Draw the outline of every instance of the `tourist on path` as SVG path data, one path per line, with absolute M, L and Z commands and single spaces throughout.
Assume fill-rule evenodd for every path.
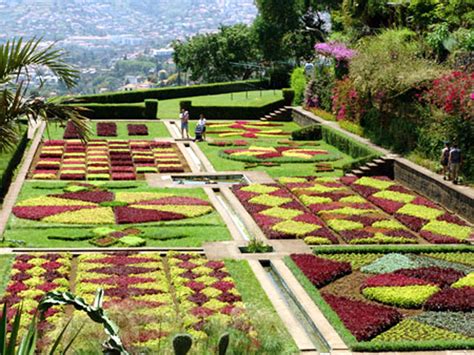
M 449 156 L 449 167 L 451 175 L 451 178 L 454 184 L 458 183 L 460 167 L 462 163 L 462 155 L 457 143 L 454 143 L 453 146 L 450 151 Z
M 442 168 L 442 172 L 443 178 L 445 181 L 448 177 L 449 171 L 449 162 L 450 148 L 450 144 L 449 142 L 445 142 L 445 146 L 442 150 L 441 154 L 440 161 Z
M 206 138 L 206 117 L 205 119 L 204 114 L 200 114 L 200 118 L 198 122 L 198 125 L 202 126 L 202 138 L 205 142 Z
M 181 125 L 181 134 L 183 139 L 185 138 L 184 133 L 185 131 L 186 133 L 186 139 L 189 139 L 189 112 L 183 108 L 184 109 L 181 109 L 180 117 Z

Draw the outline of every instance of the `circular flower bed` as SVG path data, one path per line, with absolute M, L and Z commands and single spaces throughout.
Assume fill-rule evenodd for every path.
M 13 212 L 16 217 L 20 218 L 49 223 L 70 224 L 116 224 L 143 223 L 176 220 L 195 217 L 210 213 L 213 209 L 209 202 L 197 198 L 184 196 L 177 196 L 169 193 L 153 192 L 111 192 L 106 189 L 88 185 L 72 185 L 77 188 L 60 194 L 55 194 L 31 198 L 20 202 L 14 207 Z

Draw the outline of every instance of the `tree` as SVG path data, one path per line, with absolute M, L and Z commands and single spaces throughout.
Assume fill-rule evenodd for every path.
M 207 82 L 222 81 L 241 79 L 248 79 L 257 67 L 251 64 L 259 60 L 259 56 L 252 31 L 248 26 L 241 24 L 233 26 L 222 26 L 217 33 L 196 35 L 185 42 L 176 41 L 173 43 L 174 53 L 173 57 L 178 68 L 185 71 L 190 70 L 192 80 L 202 80 Z
M 254 29 L 261 49 L 263 54 L 263 58 L 268 61 L 283 61 L 289 59 L 291 55 L 289 46 L 284 44 L 284 37 L 291 32 L 295 31 L 299 26 L 299 21 L 302 9 L 298 0 L 255 0 L 259 13 L 254 23 Z
M 71 106 L 60 105 L 57 101 L 47 101 L 43 98 L 32 96 L 29 92 L 32 82 L 32 74 L 40 74 L 40 69 L 45 68 L 49 70 L 54 74 L 70 89 L 74 86 L 78 78 L 78 72 L 63 60 L 64 52 L 54 49 L 52 45 L 42 49 L 40 40 L 33 39 L 25 42 L 21 39 L 9 41 L 0 46 L 0 151 L 14 148 L 20 137 L 20 119 L 24 117 L 29 121 L 36 121 L 43 120 L 47 122 L 59 122 L 63 123 L 71 121 L 77 129 L 81 136 L 86 139 L 89 131 L 88 121 L 81 113 L 83 109 Z

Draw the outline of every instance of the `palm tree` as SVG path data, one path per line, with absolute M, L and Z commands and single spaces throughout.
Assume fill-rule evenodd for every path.
M 41 48 L 41 40 L 33 39 L 26 41 L 20 38 L 7 41 L 5 45 L 0 45 L 0 152 L 14 148 L 20 137 L 20 121 L 24 118 L 31 123 L 43 120 L 47 122 L 57 122 L 64 124 L 69 121 L 75 126 L 82 139 L 87 139 L 89 132 L 88 120 L 83 114 L 85 110 L 74 106 L 61 105 L 60 103 L 33 96 L 29 93 L 32 85 L 32 73 L 36 73 L 41 78 L 41 69 L 47 68 L 60 79 L 69 89 L 74 87 L 79 76 L 78 71 L 64 61 L 64 52 L 54 48 L 54 45 L 50 45 L 45 48 Z

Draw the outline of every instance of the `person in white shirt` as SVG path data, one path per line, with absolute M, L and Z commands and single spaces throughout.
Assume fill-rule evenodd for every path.
M 205 119 L 204 114 L 200 114 L 200 119 L 199 117 L 198 125 L 202 127 L 201 132 L 203 141 L 204 140 L 206 140 L 206 117 Z
M 183 108 L 181 111 L 180 115 L 181 127 L 181 134 L 183 139 L 185 138 L 184 133 L 185 131 L 186 133 L 186 138 L 189 139 L 189 132 L 188 128 L 189 122 L 189 112 Z

